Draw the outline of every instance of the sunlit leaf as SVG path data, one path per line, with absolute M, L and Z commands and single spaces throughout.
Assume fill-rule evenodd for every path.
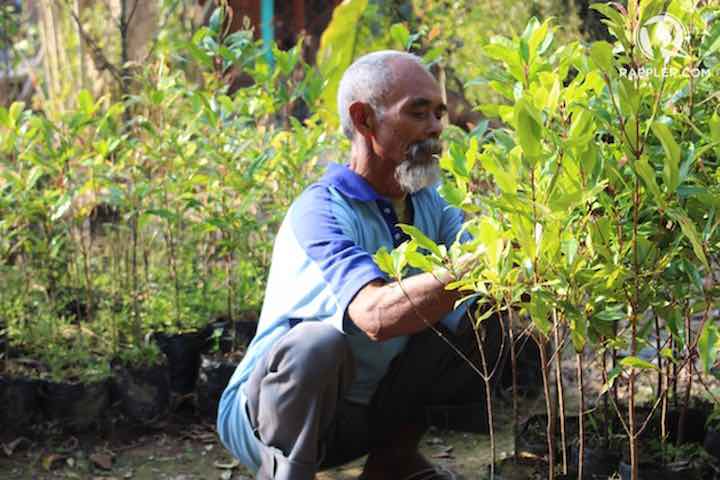
M 647 361 L 637 357 L 629 356 L 624 358 L 619 361 L 620 365 L 627 368 L 634 368 L 650 370 L 657 370 L 657 367 L 653 364 Z
M 715 362 L 720 344 L 720 337 L 717 326 L 711 321 L 706 321 L 700 336 L 698 343 L 698 347 L 702 365 L 705 373 L 709 373 Z
M 380 269 L 391 277 L 396 277 L 393 263 L 393 259 L 386 247 L 382 247 L 373 255 L 373 259 Z
M 652 130 L 661 142 L 665 153 L 665 159 L 663 173 L 668 192 L 675 192 L 679 183 L 679 168 L 681 152 L 679 147 L 674 138 L 669 128 L 664 123 L 655 122 L 652 126 Z
M 439 258 L 441 258 L 441 252 L 436 243 L 428 237 L 421 231 L 417 227 L 411 226 L 413 225 L 400 224 L 399 227 L 416 242 L 418 246 L 423 248 L 429 251 L 434 255 Z

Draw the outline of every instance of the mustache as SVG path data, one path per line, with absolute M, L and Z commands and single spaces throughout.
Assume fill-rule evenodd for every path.
M 435 138 L 430 138 L 412 144 L 408 147 L 407 156 L 410 161 L 414 163 L 420 161 L 430 161 L 433 157 L 442 153 L 443 149 L 441 141 Z

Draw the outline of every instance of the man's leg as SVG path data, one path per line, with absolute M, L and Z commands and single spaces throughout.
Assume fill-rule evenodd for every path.
M 398 465 L 406 465 L 410 471 L 430 465 L 417 453 L 419 441 L 427 429 L 426 416 L 426 407 L 464 401 L 468 403 L 484 401 L 484 385 L 482 379 L 463 358 L 432 330 L 428 329 L 411 337 L 405 351 L 394 360 L 388 372 L 381 382 L 373 398 L 370 411 L 371 445 L 365 472 L 367 478 L 390 478 L 403 472 L 388 473 L 388 469 Z M 476 337 L 469 320 L 464 320 L 456 335 L 439 326 L 446 338 L 482 372 Z M 486 330 L 484 347 L 489 369 L 493 367 L 498 357 L 503 334 L 498 319 L 493 316 L 484 322 Z M 497 372 L 494 378 L 499 378 L 502 372 Z
M 323 458 L 322 440 L 332 429 L 339 400 L 350 385 L 354 376 L 354 363 L 351 351 L 344 336 L 330 325 L 320 322 L 302 322 L 294 327 L 278 341 L 254 370 L 245 386 L 249 419 L 262 443 L 266 446 L 262 453 L 262 462 L 257 478 L 263 480 L 269 479 L 288 480 L 312 480 Z

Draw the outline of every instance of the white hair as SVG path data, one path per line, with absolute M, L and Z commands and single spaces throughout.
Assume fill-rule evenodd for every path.
M 349 139 L 353 138 L 355 129 L 350 115 L 349 108 L 352 103 L 356 101 L 366 102 L 374 109 L 377 114 L 382 114 L 384 96 L 388 94 L 393 84 L 393 74 L 390 66 L 391 60 L 402 59 L 407 59 L 417 63 L 425 68 L 420 57 L 410 53 L 391 50 L 386 50 L 366 54 L 355 61 L 344 73 L 339 85 L 337 99 L 338 111 L 343 132 Z

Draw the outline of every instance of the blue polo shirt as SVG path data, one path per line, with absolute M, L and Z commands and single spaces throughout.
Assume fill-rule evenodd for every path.
M 347 307 L 359 290 L 373 279 L 388 279 L 371 258 L 381 246 L 390 250 L 409 238 L 397 226 L 398 221 L 391 202 L 377 194 L 365 180 L 346 166 L 331 164 L 323 177 L 305 190 L 291 206 L 276 237 L 265 297 L 256 335 L 223 394 L 219 407 L 217 425 L 219 436 L 227 448 L 250 469 L 258 470 L 260 462 L 260 446 L 245 413 L 246 398 L 243 387 L 255 366 L 277 340 L 300 321 L 327 321 L 346 335 L 356 362 L 356 377 L 345 399 L 367 405 L 391 362 L 405 347 L 409 337 L 398 337 L 382 342 L 371 341 L 346 315 Z M 425 188 L 411 195 L 409 205 L 414 225 L 430 238 L 449 247 L 455 241 L 463 222 L 462 212 L 446 203 L 434 188 Z M 463 313 L 456 309 L 441 321 L 452 330 L 456 327 Z

